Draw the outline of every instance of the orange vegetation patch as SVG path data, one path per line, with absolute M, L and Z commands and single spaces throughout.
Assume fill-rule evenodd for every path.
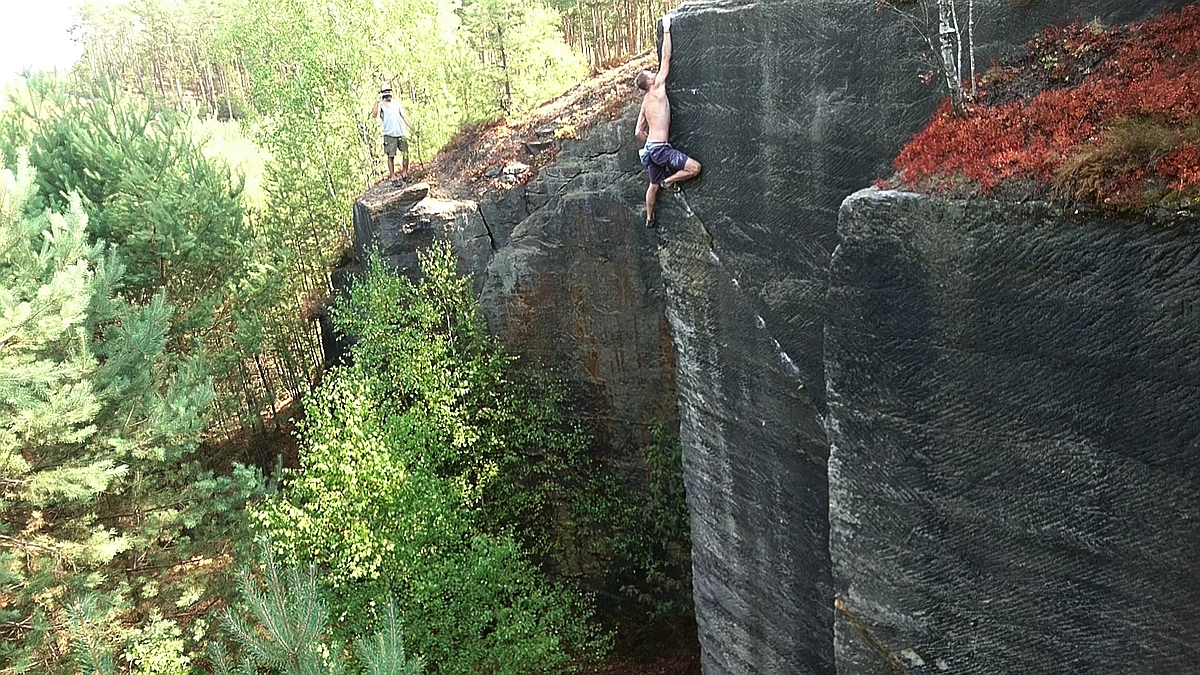
M 1050 27 L 1029 42 L 1025 54 L 1014 62 L 998 64 L 980 79 L 980 94 L 965 117 L 952 116 L 947 98 L 928 125 L 909 142 L 895 160 L 898 181 L 905 186 L 941 190 L 966 187 L 986 194 L 1015 183 L 1036 193 L 1050 193 L 1109 208 L 1134 209 L 1158 204 L 1174 208 L 1194 208 L 1200 200 L 1200 6 L 1193 5 L 1142 23 L 1112 28 L 1078 24 Z
M 648 52 L 626 64 L 598 74 L 578 84 L 557 98 L 543 104 L 526 116 L 468 126 L 454 136 L 430 163 L 428 175 L 440 196 L 473 197 L 490 188 L 501 187 L 500 169 L 520 163 L 530 168 L 521 175 L 527 181 L 539 168 L 552 162 L 562 140 L 576 137 L 586 128 L 598 122 L 614 120 L 640 93 L 632 84 L 634 75 L 644 69 L 653 69 L 658 60 L 654 52 Z

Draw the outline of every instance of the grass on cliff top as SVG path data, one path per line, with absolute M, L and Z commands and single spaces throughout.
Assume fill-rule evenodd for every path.
M 947 98 L 930 121 L 902 150 L 894 163 L 898 174 L 880 184 L 942 192 L 1067 199 L 1108 210 L 1139 211 L 1154 207 L 1200 213 L 1200 5 L 1192 5 L 1141 23 L 1115 27 L 1078 23 L 1049 27 L 1029 41 L 1023 54 L 994 64 L 978 81 L 979 94 L 965 117 L 952 116 Z
M 497 169 L 518 162 L 531 168 L 517 179 L 525 183 L 542 167 L 553 161 L 562 140 L 578 137 L 581 132 L 595 123 L 614 120 L 641 93 L 632 85 L 634 74 L 657 64 L 657 56 L 652 50 L 627 63 L 600 73 L 580 83 L 519 119 L 501 119 L 467 126 L 454 135 L 431 162 L 429 172 L 439 195 L 475 197 L 488 190 L 513 187 Z M 554 141 L 549 148 L 531 153 L 527 144 Z

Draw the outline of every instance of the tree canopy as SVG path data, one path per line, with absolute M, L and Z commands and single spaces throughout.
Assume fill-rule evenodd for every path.
M 62 665 L 62 644 L 90 644 L 97 633 L 107 634 L 104 643 L 138 644 L 140 634 L 105 619 L 140 610 L 138 598 L 164 593 L 185 608 L 199 599 L 204 583 L 183 573 L 178 584 L 166 586 L 139 571 L 179 565 L 195 554 L 194 541 L 203 531 L 214 536 L 230 524 L 222 514 L 260 489 L 252 471 L 219 478 L 201 468 L 196 453 L 214 391 L 202 355 L 172 354 L 168 347 L 171 319 L 175 311 L 162 290 L 138 302 L 119 295 L 126 269 L 109 244 L 88 240 L 88 219 L 78 197 L 70 198 L 64 212 L 29 213 L 37 176 L 21 158 L 15 169 L 0 169 L 0 279 L 0 441 L 0 575 L 6 588 L 0 661 L 18 671 L 30 668 L 53 671 Z

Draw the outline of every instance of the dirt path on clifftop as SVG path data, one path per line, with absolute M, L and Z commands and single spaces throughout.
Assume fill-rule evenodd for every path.
M 562 141 L 578 137 L 579 133 L 596 122 L 613 120 L 631 103 L 638 99 L 639 92 L 631 83 L 636 73 L 657 66 L 657 57 L 651 50 L 626 64 L 600 73 L 578 84 L 557 98 L 543 104 L 526 116 L 473 125 L 457 133 L 428 165 L 424 178 L 432 185 L 431 194 L 438 197 L 462 199 L 476 198 L 488 190 L 503 189 L 527 182 L 541 168 L 553 162 Z

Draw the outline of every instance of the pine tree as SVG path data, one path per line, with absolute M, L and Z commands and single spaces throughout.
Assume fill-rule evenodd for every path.
M 66 208 L 66 195 L 77 194 L 89 219 L 88 240 L 112 243 L 123 269 L 122 294 L 139 303 L 153 303 L 160 292 L 174 309 L 169 324 L 168 351 L 177 354 L 205 354 L 209 371 L 214 377 L 218 412 L 230 419 L 240 411 L 244 420 L 252 420 L 274 403 L 283 385 L 276 382 L 283 367 L 263 367 L 267 354 L 273 364 L 291 360 L 291 336 L 303 333 L 296 298 L 301 295 L 283 274 L 293 257 L 280 233 L 256 230 L 245 216 L 241 201 L 242 185 L 222 163 L 207 159 L 192 134 L 190 116 L 168 108 L 156 107 L 103 81 L 72 86 L 51 77 L 30 78 L 26 94 L 0 116 L 0 146 L 29 148 L 30 163 L 37 169 L 37 194 L 27 205 L 30 212 Z M 248 369 L 260 385 L 249 389 L 243 385 Z M 311 365 L 301 366 L 305 383 Z M 294 395 L 303 387 L 293 384 L 288 387 Z
M 509 115 L 515 112 L 528 110 L 561 91 L 584 75 L 583 61 L 566 45 L 558 28 L 558 13 L 537 0 L 470 0 L 463 3 L 461 15 L 471 43 L 476 49 L 495 93 L 493 114 Z
M 115 619 L 145 584 L 138 570 L 191 556 L 189 531 L 221 526 L 228 520 L 216 515 L 259 489 L 254 473 L 243 471 L 228 479 L 202 472 L 194 457 L 214 392 L 202 358 L 174 357 L 166 349 L 173 308 L 160 293 L 137 305 L 116 294 L 124 271 L 107 245 L 88 239 L 88 220 L 77 197 L 70 196 L 65 214 L 29 215 L 37 178 L 23 161 L 15 171 L 0 168 L 0 575 L 5 583 L 4 613 L 0 617 L 0 666 L 53 668 L 62 655 L 54 645 L 64 641 L 83 646 L 84 667 L 103 669 L 104 643 L 113 648 L 122 641 L 122 625 Z M 98 606 L 107 612 L 103 621 L 92 618 Z
M 238 574 L 243 613 L 227 610 L 222 620 L 244 654 L 236 672 L 253 673 L 260 668 L 283 675 L 336 675 L 346 671 L 345 649 L 327 638 L 328 607 L 323 597 L 315 565 L 284 567 L 278 562 L 269 546 L 261 548 L 261 578 L 244 567 Z M 388 602 L 381 630 L 368 639 L 360 638 L 355 645 L 359 662 L 368 675 L 419 675 L 423 668 L 422 659 L 407 657 L 402 643 L 399 613 L 394 602 Z M 216 644 L 211 653 L 217 675 L 231 675 L 234 671 L 223 648 Z
M 99 608 L 99 600 L 97 594 L 87 594 L 72 602 L 66 609 L 66 616 L 76 665 L 84 675 L 112 675 L 116 669 L 113 646 L 111 641 L 105 638 L 103 625 L 112 618 Z
M 368 675 L 418 675 L 423 669 L 423 661 L 420 657 L 410 658 L 406 655 L 400 630 L 401 618 L 395 600 L 390 600 L 385 611 L 383 628 L 371 639 L 359 638 L 356 642 L 356 652 Z

